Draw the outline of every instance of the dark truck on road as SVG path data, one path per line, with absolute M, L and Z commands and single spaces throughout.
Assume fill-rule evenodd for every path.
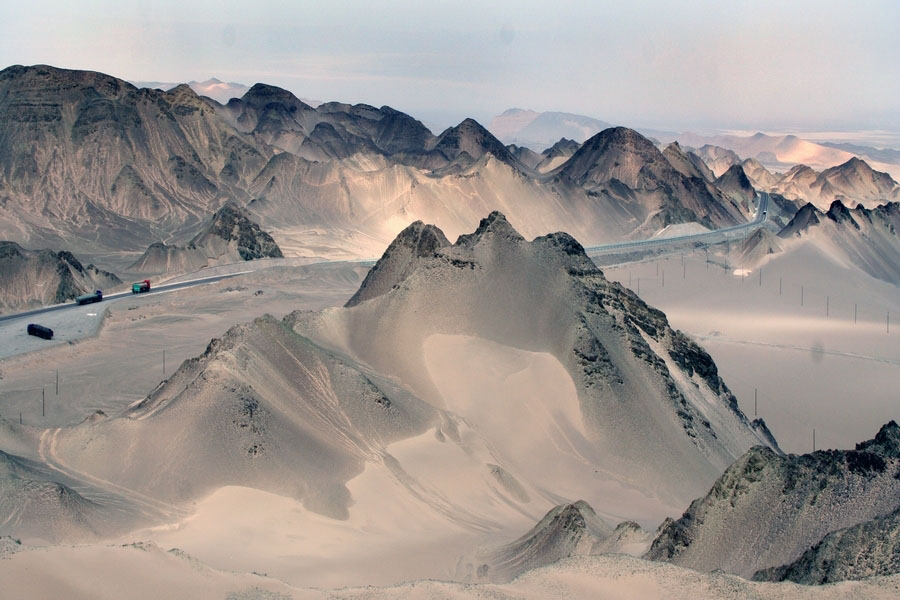
M 75 298 L 75 302 L 79 305 L 83 305 L 102 301 L 102 290 L 95 290 L 94 292 L 82 295 Z
M 147 292 L 149 291 L 151 287 L 149 278 L 139 282 L 137 282 L 132 284 L 132 293 L 137 294 Z
M 49 328 L 36 324 L 28 324 L 27 329 L 27 333 L 34 336 L 49 340 L 53 338 L 53 330 Z

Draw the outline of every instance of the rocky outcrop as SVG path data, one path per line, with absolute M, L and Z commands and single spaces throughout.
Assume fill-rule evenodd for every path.
M 830 533 L 795 561 L 787 565 L 761 570 L 754 574 L 753 579 L 757 581 L 789 581 L 809 585 L 816 585 L 900 573 L 900 508 L 882 517 Z
M 847 554 L 862 531 L 877 535 L 880 530 L 887 537 L 868 540 L 875 547 L 895 547 L 893 520 L 864 525 L 900 508 L 900 427 L 892 421 L 881 428 L 875 438 L 857 445 L 854 450 L 831 450 L 802 455 L 779 455 L 766 448 L 754 448 L 731 466 L 718 480 L 707 495 L 694 501 L 680 519 L 664 524 L 645 557 L 705 571 L 720 569 L 748 577 L 760 570 L 789 565 L 783 569 L 765 570 L 765 577 L 787 577 L 788 573 L 810 572 L 812 580 L 823 575 L 814 573 L 816 563 L 830 554 L 843 557 L 834 565 L 837 573 L 852 572 L 852 561 Z M 885 562 L 883 558 L 873 558 L 871 569 Z M 816 545 L 820 546 L 804 557 L 807 550 Z M 831 532 L 845 531 L 826 538 Z
M 604 542 L 613 536 L 613 528 L 602 520 L 587 502 L 580 501 L 570 504 L 559 505 L 552 509 L 528 532 L 513 542 L 474 557 L 475 564 L 468 565 L 475 573 L 468 573 L 467 579 L 477 581 L 507 582 L 524 572 L 553 563 L 563 558 L 590 555 L 595 545 Z
M 568 160 L 580 148 L 581 144 L 573 140 L 565 138 L 561 139 L 545 150 L 541 154 L 541 159 L 534 168 L 541 173 L 546 173 L 555 169 Z
M 151 245 L 138 260 L 128 267 L 129 271 L 145 274 L 158 273 L 166 273 L 170 274 L 196 270 L 210 265 L 253 260 L 263 258 L 282 258 L 283 254 L 271 236 L 250 219 L 250 215 L 246 210 L 229 203 L 224 206 L 215 213 L 210 223 L 185 246 L 168 245 L 158 242 Z

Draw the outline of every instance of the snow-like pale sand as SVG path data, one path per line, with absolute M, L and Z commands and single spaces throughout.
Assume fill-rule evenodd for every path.
M 424 343 L 425 364 L 456 426 L 431 430 L 419 436 L 391 444 L 382 463 L 368 462 L 364 472 L 347 483 L 352 499 L 348 520 L 336 520 L 308 511 L 296 500 L 245 487 L 222 487 L 195 505 L 193 514 L 180 522 L 131 533 L 121 541 L 149 540 L 164 548 L 177 547 L 218 569 L 264 573 L 297 586 L 389 585 L 413 579 L 454 577 L 459 558 L 477 547 L 497 545 L 520 536 L 557 503 L 583 499 L 595 506 L 613 525 L 621 519 L 663 515 L 672 509 L 629 488 L 597 470 L 582 424 L 578 398 L 573 382 L 559 361 L 548 353 L 528 352 L 470 336 L 432 335 Z
M 179 523 L 130 534 L 127 539 L 149 539 L 165 548 L 177 547 L 215 567 L 229 570 L 263 572 L 298 586 L 389 585 L 411 579 L 453 577 L 458 557 L 495 536 L 502 540 L 518 536 L 554 504 L 541 496 L 524 503 L 497 481 L 489 465 L 504 461 L 488 449 L 495 445 L 509 454 L 534 456 L 536 463 L 529 465 L 528 475 L 535 477 L 553 472 L 553 455 L 540 456 L 547 439 L 565 447 L 566 430 L 582 434 L 576 389 L 562 366 L 551 355 L 530 353 L 462 336 L 435 336 L 425 344 L 429 371 L 443 393 L 447 382 L 465 378 L 468 384 L 485 387 L 480 397 L 447 395 L 451 412 L 489 426 L 474 432 L 463 422 L 458 425 L 459 444 L 436 430 L 389 445 L 385 464 L 368 463 L 363 473 L 346 484 L 354 500 L 346 522 L 311 513 L 295 500 L 244 487 L 224 486 L 197 504 L 193 515 Z M 466 378 L 462 372 L 470 365 L 453 354 L 466 353 L 484 369 Z M 557 490 L 558 481 L 546 481 L 548 489 Z M 502 419 L 509 414 L 515 415 L 508 424 Z
M 584 499 L 612 524 L 628 519 L 655 525 L 674 510 L 660 499 L 647 496 L 599 469 L 602 459 L 586 436 L 575 385 L 562 365 L 552 354 L 525 351 L 475 337 L 458 335 L 431 335 L 424 343 L 425 364 L 448 409 L 468 422 L 477 423 L 482 437 L 490 441 L 493 458 L 515 477 L 547 500 L 547 506 Z

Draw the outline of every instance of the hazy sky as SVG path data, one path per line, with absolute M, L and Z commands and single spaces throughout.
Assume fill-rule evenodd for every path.
M 213 77 L 247 84 L 262 81 L 284 87 L 303 97 L 394 106 L 441 126 L 470 115 L 484 121 L 508 107 L 577 112 L 620 124 L 678 128 L 900 129 L 900 0 L 852 1 L 578 2 L 494 2 L 336 1 L 146 1 L 110 0 L 37 2 L 5 2 L 0 9 L 0 65 L 45 63 L 63 67 L 99 70 L 131 81 L 181 81 Z

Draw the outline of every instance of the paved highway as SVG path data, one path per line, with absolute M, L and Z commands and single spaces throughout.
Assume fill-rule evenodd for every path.
M 641 248 L 656 247 L 692 241 L 713 241 L 718 237 L 741 232 L 750 233 L 766 221 L 769 201 L 769 194 L 762 191 L 756 218 L 750 222 L 703 233 L 664 238 L 656 238 L 645 240 L 598 245 L 584 248 L 589 255 L 612 254 Z M 211 283 L 254 271 L 252 269 L 233 273 L 206 277 L 182 282 L 153 286 L 150 291 L 140 295 L 145 295 Z M 0 322 L 43 314 L 49 312 L 63 310 L 78 306 L 73 302 L 69 302 L 28 311 L 0 316 Z M 130 290 L 104 296 L 102 303 L 132 296 Z M 375 260 L 350 261 L 374 266 Z M 343 262 L 341 261 L 322 261 L 326 262 Z
M 750 222 L 702 233 L 665 238 L 656 238 L 645 240 L 607 244 L 588 247 L 584 250 L 589 254 L 613 254 L 623 251 L 662 246 L 690 241 L 713 241 L 718 237 L 741 232 L 752 233 L 767 220 L 769 197 L 768 193 L 763 192 L 759 194 L 760 198 L 756 218 Z
M 150 288 L 151 290 L 139 295 L 142 296 L 184 288 L 213 283 L 225 279 L 237 276 L 252 271 L 241 271 L 242 272 L 207 277 L 175 283 L 158 285 Z M 0 315 L 0 322 L 15 319 L 34 316 L 45 313 L 73 308 L 79 306 L 73 300 L 68 303 L 53 305 L 23 312 L 4 315 Z M 112 301 L 126 297 L 133 297 L 131 290 L 108 295 L 104 295 L 101 305 L 107 302 Z

